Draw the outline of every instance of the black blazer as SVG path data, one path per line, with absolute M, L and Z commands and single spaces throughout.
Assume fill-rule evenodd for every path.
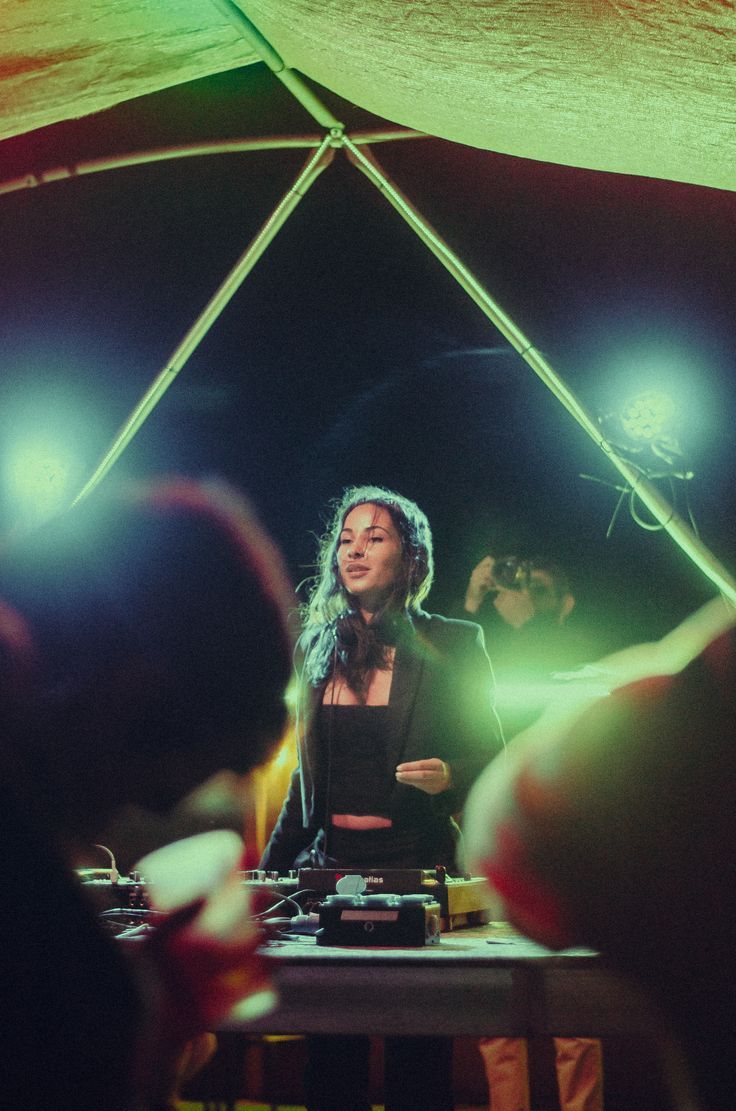
M 494 685 L 492 669 L 484 647 L 483 632 L 478 625 L 422 612 L 411 617 L 407 635 L 397 642 L 388 712 L 394 716 L 391 732 L 396 741 L 387 756 L 391 775 L 399 762 L 439 757 L 451 765 L 452 788 L 433 797 L 412 786 L 395 783 L 388 813 L 395 827 L 425 828 L 460 811 L 472 782 L 501 747 L 501 733 L 493 706 Z M 261 867 L 283 873 L 293 866 L 296 856 L 313 842 L 324 823 L 326 808 L 324 773 L 313 728 L 307 728 L 299 744 L 300 759 L 279 817 L 261 861 Z M 322 685 L 310 692 L 313 705 L 322 699 Z

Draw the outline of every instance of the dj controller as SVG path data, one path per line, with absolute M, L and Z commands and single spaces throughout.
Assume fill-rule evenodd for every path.
M 319 900 L 336 893 L 340 882 L 346 876 L 362 877 L 366 884 L 361 893 L 387 895 L 430 895 L 438 903 L 445 928 L 450 929 L 463 925 L 487 922 L 491 907 L 491 894 L 485 879 L 478 877 L 448 875 L 445 869 L 321 869 L 307 868 L 283 877 L 262 872 L 254 872 L 246 874 L 250 883 L 254 885 L 266 884 L 285 894 L 291 889 L 311 893 Z
M 241 873 L 255 906 L 267 908 L 258 915 L 265 926 L 277 922 L 286 936 L 291 932 L 315 934 L 318 945 L 409 946 L 437 945 L 441 932 L 490 921 L 493 896 L 484 878 L 448 875 L 445 869 L 323 869 L 307 868 L 284 875 L 256 870 Z M 94 898 L 100 913 L 112 929 L 129 930 L 155 921 L 155 914 L 150 908 L 149 887 L 143 875 L 118 876 L 102 869 L 84 869 L 79 874 L 82 884 Z M 268 907 L 281 914 L 278 919 L 268 917 Z

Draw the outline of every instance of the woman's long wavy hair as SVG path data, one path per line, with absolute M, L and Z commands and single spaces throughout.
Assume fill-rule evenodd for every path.
M 369 675 L 376 667 L 387 666 L 389 647 L 394 644 L 407 615 L 418 612 L 431 587 L 434 570 L 431 530 L 426 516 L 413 501 L 387 489 L 371 486 L 350 487 L 332 505 L 332 516 L 318 547 L 317 574 L 303 614 L 304 675 L 310 684 L 317 685 L 325 680 L 333 668 L 360 698 L 364 698 Z M 367 624 L 340 579 L 337 556 L 339 538 L 347 516 L 355 507 L 372 503 L 387 510 L 400 536 L 402 548 L 401 569 L 393 589 L 371 622 Z

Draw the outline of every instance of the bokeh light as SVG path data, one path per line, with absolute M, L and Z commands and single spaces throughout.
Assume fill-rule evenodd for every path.
M 5 392 L 0 423 L 0 483 L 2 494 L 2 520 L 0 530 L 4 536 L 33 527 L 63 510 L 70 504 L 85 478 L 99 438 L 96 417 L 87 399 L 68 386 L 61 375 L 57 382 L 30 385 L 27 379 L 18 378 L 13 389 Z
M 690 341 L 653 336 L 623 342 L 616 351 L 609 348 L 596 387 L 596 402 L 599 413 L 615 414 L 620 435 L 644 447 L 663 437 L 675 438 L 687 452 L 701 449 L 713 437 L 718 402 L 715 396 L 711 372 L 703 353 Z
M 8 509 L 13 523 L 34 524 L 62 510 L 74 492 L 73 480 L 80 470 L 78 457 L 71 447 L 44 437 L 34 437 L 25 442 L 17 441 L 6 449 L 3 468 Z

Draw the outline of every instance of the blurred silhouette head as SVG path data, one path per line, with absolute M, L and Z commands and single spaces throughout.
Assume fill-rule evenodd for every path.
M 97 493 L 17 543 L 4 555 L 0 569 L 2 661 L 6 733 L 18 759 L 69 818 L 75 805 L 103 814 L 126 802 L 164 810 L 209 776 L 224 768 L 245 773 L 265 760 L 282 734 L 286 717 L 284 691 L 290 675 L 291 650 L 285 611 L 292 598 L 279 554 L 245 502 L 224 484 L 172 479 Z

